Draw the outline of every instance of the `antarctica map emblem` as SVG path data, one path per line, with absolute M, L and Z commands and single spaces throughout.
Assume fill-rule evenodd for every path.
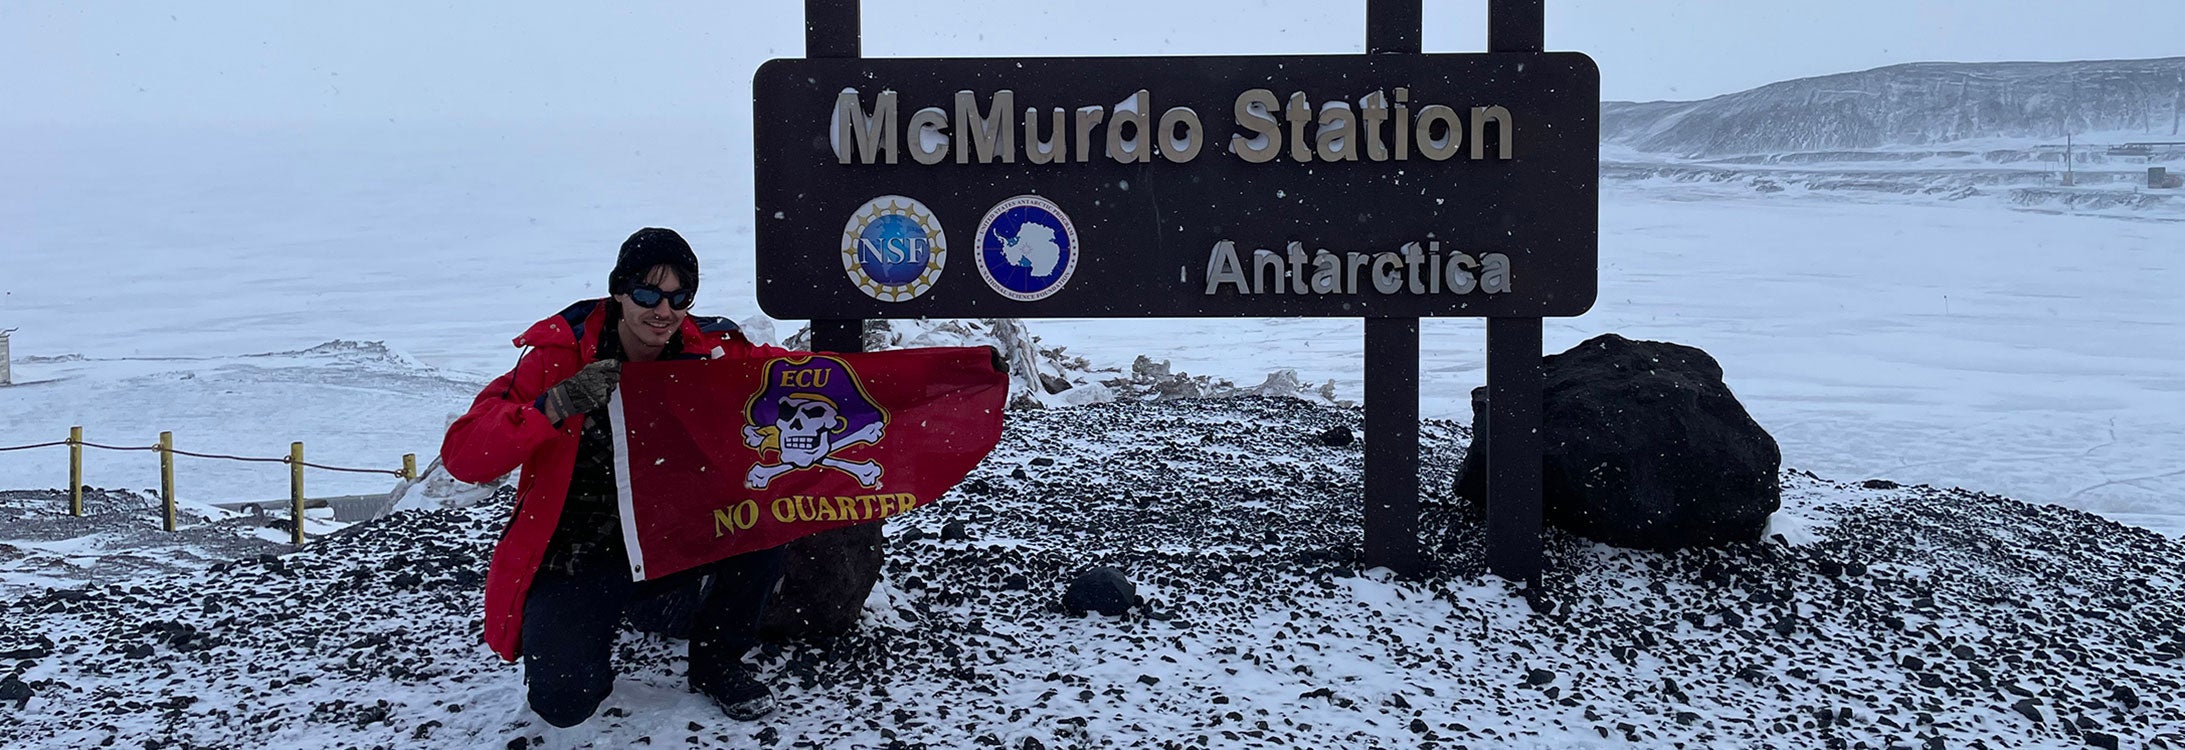
M 1079 258 L 1078 238 L 1071 220 L 1054 202 L 1036 195 L 1020 195 L 997 204 L 983 218 L 978 229 L 978 249 L 976 260 L 982 278 L 998 293 L 1010 299 L 1025 302 L 1040 300 L 1060 291 L 1072 276 Z

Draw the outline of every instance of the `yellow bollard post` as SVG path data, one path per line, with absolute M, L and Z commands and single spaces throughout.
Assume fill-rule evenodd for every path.
M 402 478 L 407 481 L 414 481 L 417 479 L 416 454 L 405 454 L 403 457 L 402 474 Z
M 83 514 L 83 476 L 82 471 L 83 429 L 80 425 L 71 428 L 69 441 L 70 451 L 70 497 L 71 515 L 80 518 Z
M 304 526 L 303 451 L 305 445 L 301 442 L 292 442 L 289 460 L 291 476 L 292 545 L 300 548 L 305 542 Z
M 177 531 L 177 519 L 174 486 L 172 432 L 164 430 L 160 435 L 158 448 L 161 462 L 161 494 L 163 505 L 163 530 L 170 532 Z

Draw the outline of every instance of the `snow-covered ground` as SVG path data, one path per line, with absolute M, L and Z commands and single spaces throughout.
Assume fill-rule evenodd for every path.
M 1616 550 L 1553 533 L 1538 607 L 1479 572 L 1481 528 L 1462 507 L 1431 507 L 1420 526 L 1440 565 L 1421 582 L 1358 572 L 1361 444 L 1327 447 L 1313 436 L 1362 421 L 1358 409 L 1252 397 L 1021 413 L 992 457 L 933 508 L 891 520 L 888 563 L 857 630 L 834 639 L 765 647 L 751 661 L 779 693 L 783 709 L 759 722 L 735 723 L 685 687 L 683 643 L 630 633 L 616 650 L 621 677 L 594 720 L 566 731 L 549 728 L 523 708 L 522 669 L 493 660 L 477 642 L 480 574 L 509 502 L 399 515 L 356 527 L 300 551 L 0 601 L 0 734 L 7 747 L 867 747 L 1142 748 L 2081 747 L 2185 748 L 2185 582 L 2178 565 L 2185 543 L 2079 512 L 1961 491 L 1853 485 L 1786 470 L 1784 508 L 1770 540 L 1670 553 Z M 1126 570 L 1144 602 L 1119 616 L 1069 617 L 1056 606 L 1069 577 L 1095 564 Z M 1422 428 L 1422 465 L 1428 486 L 1448 486 L 1466 441 L 1461 426 L 1433 421 Z M 969 538 L 945 540 L 934 532 L 960 520 Z
M 640 225 L 674 226 L 694 241 L 707 270 L 697 312 L 753 320 L 748 170 L 738 146 L 712 125 L 651 121 L 626 127 L 349 125 L 294 130 L 126 129 L 18 130 L 0 134 L 10 179 L 0 181 L 0 328 L 14 327 L 15 387 L 0 391 L 0 445 L 58 440 L 79 423 L 93 440 L 148 446 L 164 428 L 186 449 L 276 457 L 303 439 L 313 461 L 392 468 L 403 452 L 431 457 L 448 414 L 462 410 L 475 386 L 513 363 L 512 335 L 571 300 L 600 293 L 616 242 Z M 1955 485 L 2080 508 L 2178 536 L 2185 528 L 2185 294 L 2185 226 L 2160 209 L 2081 215 L 2064 209 L 1827 185 L 1756 191 L 1763 167 L 1713 164 L 1737 180 L 1608 175 L 1601 200 L 1601 299 L 1589 315 L 1547 323 L 1550 352 L 1605 331 L 1701 346 L 1723 362 L 1729 383 L 1783 445 L 1786 463 L 1831 477 Z M 1032 321 L 1044 343 L 1122 371 L 1140 354 L 1248 385 L 1283 367 L 1350 400 L 1362 395 L 1361 327 L 1355 320 Z M 1433 320 L 1424 325 L 1422 410 L 1428 417 L 1468 418 L 1467 391 L 1482 381 L 1483 334 L 1476 320 Z M 177 492 L 191 500 L 276 499 L 287 491 L 281 467 L 181 461 Z M 0 489 L 65 484 L 65 450 L 0 453 Z M 144 454 L 91 454 L 87 482 L 136 489 L 157 486 L 156 468 Z M 312 495 L 381 491 L 389 479 L 313 472 Z

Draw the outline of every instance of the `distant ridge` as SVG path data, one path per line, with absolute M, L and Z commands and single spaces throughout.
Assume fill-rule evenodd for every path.
M 2185 139 L 2185 58 L 2068 62 L 1916 63 L 1776 83 L 1695 102 L 1603 102 L 1602 141 L 1644 151 L 1694 157 L 1931 145 L 1986 138 L 2063 139 L 2067 133 L 2143 134 L 2150 139 Z

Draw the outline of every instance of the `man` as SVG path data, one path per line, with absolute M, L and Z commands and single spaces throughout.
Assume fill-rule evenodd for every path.
M 754 643 L 760 615 L 781 573 L 780 548 L 742 555 L 655 581 L 633 583 L 624 543 L 615 488 L 613 428 L 605 409 L 625 361 L 782 356 L 787 350 L 751 344 L 728 320 L 689 317 L 699 280 L 697 260 L 688 243 L 670 229 L 645 228 L 629 236 L 608 279 L 609 298 L 579 302 L 531 327 L 513 343 L 529 348 L 511 372 L 489 384 L 443 439 L 442 463 L 451 475 L 466 482 L 485 483 L 523 466 L 513 516 L 492 557 L 485 590 L 484 639 L 503 659 L 524 661 L 529 706 L 545 721 L 562 728 L 587 720 L 613 688 L 612 652 L 621 618 L 632 604 L 670 589 L 696 592 L 697 606 L 689 643 L 689 683 L 738 720 L 753 720 L 773 710 L 773 693 L 748 673 L 741 658 Z

